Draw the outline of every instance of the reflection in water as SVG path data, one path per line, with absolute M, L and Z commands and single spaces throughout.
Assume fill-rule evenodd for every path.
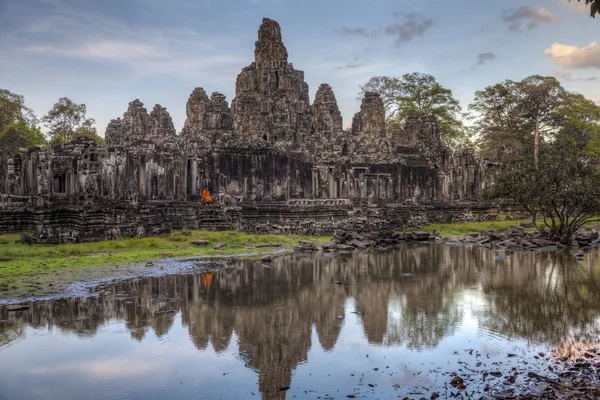
M 412 246 L 386 252 L 370 252 L 341 255 L 295 254 L 279 258 L 269 265 L 251 261 L 238 261 L 227 269 L 195 275 L 135 279 L 99 288 L 97 297 L 65 299 L 32 303 L 31 309 L 21 312 L 10 312 L 4 307 L 0 311 L 0 365 L 6 349 L 22 340 L 27 343 L 26 327 L 45 330 L 92 340 L 102 327 L 121 320 L 134 342 L 142 343 L 150 332 L 159 339 L 168 336 L 177 321 L 186 329 L 195 347 L 201 351 L 213 351 L 218 355 L 227 355 L 237 345 L 237 360 L 258 373 L 258 389 L 264 398 L 285 398 L 286 394 L 278 388 L 291 385 L 293 372 L 299 365 L 306 363 L 315 338 L 326 353 L 335 352 L 350 310 L 371 347 L 403 348 L 407 351 L 433 351 L 446 338 L 465 335 L 469 328 L 466 321 L 475 321 L 477 334 L 524 340 L 533 345 L 560 346 L 571 340 L 589 340 L 600 332 L 598 318 L 600 311 L 600 275 L 595 253 L 590 254 L 585 263 L 577 262 L 567 256 L 531 253 L 514 254 L 503 261 L 494 261 L 495 253 L 480 248 L 432 246 Z M 332 284 L 333 280 L 342 281 L 343 285 Z

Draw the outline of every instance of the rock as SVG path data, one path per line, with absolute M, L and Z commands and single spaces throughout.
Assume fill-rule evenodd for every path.
M 191 244 L 195 246 L 202 247 L 206 246 L 210 243 L 209 242 L 208 240 L 195 240 L 190 242 L 192 243 Z
M 431 235 L 427 232 L 422 230 L 417 230 L 419 231 L 414 231 L 412 232 L 412 236 L 413 240 L 421 241 L 422 240 L 428 240 Z
M 217 243 L 214 247 L 214 249 L 218 250 L 223 248 L 227 246 L 227 243 L 223 242 L 221 242 Z
M 33 238 L 31 235 L 27 234 L 22 234 L 17 242 L 18 243 L 26 244 L 28 245 L 32 245 L 34 242 Z
M 12 305 L 7 305 L 6 307 L 8 311 L 17 311 L 31 308 L 29 304 L 10 304 Z
M 523 222 L 519 225 L 523 228 L 534 228 L 537 226 L 532 222 Z
M 6 266 L 2 265 L 0 265 L 0 269 L 3 269 L 8 268 Z
M 261 257 L 261 261 L 266 262 L 272 262 L 273 260 L 272 256 L 268 255 Z

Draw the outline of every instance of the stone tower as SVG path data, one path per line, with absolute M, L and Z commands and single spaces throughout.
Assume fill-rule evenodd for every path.
M 361 134 L 370 139 L 375 139 L 385 137 L 385 109 L 380 94 L 373 92 L 367 92 L 362 100 L 360 112 L 354 115 L 352 126 L 352 132 L 356 135 Z
M 308 86 L 304 79 L 304 73 L 295 69 L 288 61 L 287 50 L 283 43 L 279 24 L 275 21 L 264 18 L 258 32 L 258 39 L 255 45 L 255 62 L 244 68 L 238 76 L 236 83 L 236 98 L 231 102 L 235 133 L 243 140 L 252 141 L 262 140 L 272 144 L 289 145 L 300 143 L 305 140 L 310 131 L 311 122 Z
M 210 100 L 203 88 L 195 88 L 188 100 L 186 108 L 186 113 L 187 117 L 182 132 L 182 136 L 188 144 L 194 143 L 202 147 L 206 147 L 223 143 L 223 141 L 231 137 L 233 133 L 233 123 L 230 110 L 224 95 L 216 92 L 212 93 Z

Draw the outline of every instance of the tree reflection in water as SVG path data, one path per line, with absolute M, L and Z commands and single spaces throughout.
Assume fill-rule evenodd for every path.
M 356 253 L 342 255 L 294 254 L 276 259 L 269 267 L 254 261 L 237 261 L 228 268 L 210 273 L 129 280 L 99 288 L 97 297 L 75 298 L 36 302 L 25 312 L 8 312 L 5 306 L 0 309 L 0 348 L 24 336 L 26 325 L 39 329 L 54 329 L 84 337 L 92 337 L 100 327 L 111 321 L 123 321 L 133 340 L 142 341 L 150 329 L 160 338 L 171 331 L 176 314 L 155 314 L 161 311 L 174 310 L 180 312 L 181 320 L 196 348 L 203 350 L 210 346 L 217 354 L 226 351 L 233 337 L 237 337 L 244 362 L 258 373 L 259 388 L 265 398 L 284 398 L 285 394 L 276 388 L 291 385 L 292 370 L 307 360 L 314 326 L 321 349 L 333 351 L 339 338 L 349 304 L 357 311 L 368 343 L 384 346 L 402 346 L 418 350 L 437 347 L 441 340 L 456 333 L 465 318 L 463 305 L 467 295 L 475 293 L 482 300 L 473 310 L 481 328 L 505 337 L 523 338 L 529 342 L 559 346 L 571 340 L 590 339 L 599 333 L 600 295 L 600 277 L 597 256 L 592 252 L 584 264 L 564 255 L 519 253 L 506 257 L 504 261 L 495 261 L 495 253 L 484 249 L 467 247 L 458 248 L 433 245 L 404 247 L 393 251 Z M 343 285 L 332 284 L 332 280 L 341 281 Z

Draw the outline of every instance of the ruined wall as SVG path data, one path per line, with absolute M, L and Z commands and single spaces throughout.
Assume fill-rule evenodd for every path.
M 469 152 L 453 153 L 442 147 L 440 128 L 434 116 L 410 117 L 399 132 L 386 132 L 384 103 L 377 93 L 366 93 L 350 130 L 345 131 L 333 88 L 327 84 L 320 85 L 311 106 L 303 72 L 295 69 L 289 61 L 278 23 L 264 18 L 255 45 L 255 61 L 241 71 L 236 81 L 236 96 L 230 108 L 224 95 L 216 92 L 209 97 L 202 88 L 195 88 L 187 101 L 185 125 L 178 136 L 168 111 L 157 103 L 149 113 L 140 100 L 131 101 L 122 117 L 111 121 L 106 130 L 106 147 L 97 147 L 92 140 L 83 138 L 71 143 L 48 148 L 24 150 L 17 154 L 0 154 L 0 232 L 36 230 L 39 239 L 48 242 L 93 240 L 105 238 L 159 234 L 165 230 L 184 227 L 229 228 L 283 232 L 307 232 L 330 233 L 335 227 L 362 224 L 370 228 L 414 223 L 416 214 L 437 220 L 444 217 L 434 210 L 445 210 L 446 216 L 467 215 L 477 201 L 482 184 L 480 163 Z M 215 202 L 209 209 L 199 200 L 203 189 L 209 189 Z

